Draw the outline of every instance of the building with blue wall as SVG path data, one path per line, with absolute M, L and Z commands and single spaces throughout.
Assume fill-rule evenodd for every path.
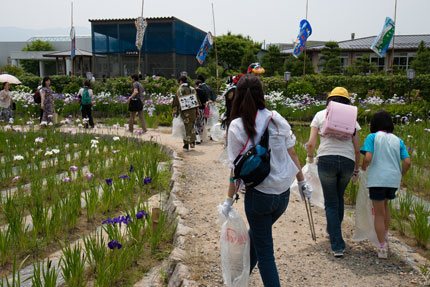
M 145 34 L 141 52 L 141 72 L 145 75 L 160 75 L 168 78 L 177 77 L 184 71 L 193 77 L 195 71 L 199 65 L 195 57 L 206 34 L 207 33 L 174 17 L 168 17 L 164 18 L 147 18 L 148 24 Z M 138 67 L 138 50 L 135 44 L 136 40 L 136 36 L 135 19 L 102 19 L 98 20 L 90 19 L 92 34 L 92 51 L 93 55 L 98 57 L 93 57 L 93 71 L 98 78 L 104 75 L 112 77 L 121 76 L 129 76 L 137 73 Z

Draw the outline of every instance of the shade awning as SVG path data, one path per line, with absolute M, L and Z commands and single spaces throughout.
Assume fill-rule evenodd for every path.
M 46 54 L 42 55 L 45 57 L 71 57 L 71 50 L 67 50 L 69 51 L 63 51 Z M 78 49 L 76 49 L 75 52 L 75 56 L 93 57 L 91 56 L 93 56 L 91 52 L 86 51 Z

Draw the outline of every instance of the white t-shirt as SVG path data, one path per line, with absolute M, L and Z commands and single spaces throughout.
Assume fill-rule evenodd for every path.
M 355 163 L 355 152 L 352 140 L 353 139 L 345 141 L 330 137 L 324 137 L 320 136 L 320 144 L 317 153 L 317 157 L 331 155 L 337 155 L 345 157 L 354 161 Z M 319 134 L 320 134 L 323 128 L 326 114 L 326 108 L 316 114 L 310 126 L 318 128 Z M 357 121 L 356 126 L 356 131 L 359 131 L 361 128 Z
M 271 169 L 269 174 L 260 185 L 256 186 L 255 189 L 263 193 L 270 194 L 280 194 L 288 190 L 293 182 L 299 170 L 288 154 L 287 150 L 295 145 L 295 138 L 287 121 L 277 112 L 273 110 L 273 116 L 272 121 L 269 125 L 269 147 L 271 150 L 270 165 Z M 231 121 L 228 132 L 228 145 L 227 150 L 229 158 L 229 167 L 234 168 L 233 162 L 242 150 L 245 153 L 254 146 L 253 141 L 249 141 L 245 149 L 244 148 L 248 139 L 241 117 Z M 258 111 L 256 119 L 256 127 L 257 134 L 254 139 L 254 142 L 258 144 L 264 132 L 270 117 L 272 117 L 272 112 L 266 109 Z
M 78 93 L 79 94 L 77 95 L 82 97 L 84 89 L 85 88 L 81 88 Z M 88 89 L 88 92 L 91 98 L 93 97 L 93 91 L 92 89 Z

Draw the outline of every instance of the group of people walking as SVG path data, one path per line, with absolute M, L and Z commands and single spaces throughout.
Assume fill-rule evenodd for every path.
M 288 122 L 276 111 L 269 111 L 265 102 L 262 85 L 258 77 L 253 72 L 239 77 L 233 94 L 227 96 L 231 104 L 226 125 L 228 126 L 227 147 L 229 162 L 231 170 L 226 198 L 222 208 L 224 215 L 228 218 L 235 195 L 240 188 L 241 182 L 234 176 L 238 156 L 246 153 L 258 144 L 267 128 L 270 152 L 270 172 L 259 185 L 253 187 L 247 186 L 244 201 L 245 213 L 249 224 L 251 272 L 257 264 L 264 286 L 281 286 L 275 262 L 272 233 L 272 226 L 285 211 L 289 203 L 290 187 L 296 178 L 302 199 L 312 197 L 312 187 L 305 181 L 300 163 L 294 150 L 295 138 Z M 307 145 L 307 162 L 317 164 L 319 177 L 323 191 L 327 224 L 326 231 L 330 239 L 331 249 L 335 257 L 343 257 L 346 246 L 341 227 L 344 215 L 344 193 L 351 179 L 355 180 L 360 174 L 360 170 L 368 170 L 367 185 L 375 214 L 374 221 L 375 229 L 379 242 L 377 252 L 378 258 L 388 258 L 388 231 L 390 219 L 388 201 L 394 199 L 396 190 L 400 187 L 401 178 L 409 169 L 411 162 L 406 148 L 402 140 L 393 134 L 394 126 L 390 115 L 382 110 L 375 113 L 370 124 L 371 133 L 367 137 L 362 147 L 360 147 L 360 125 L 355 120 L 355 130 L 349 137 L 321 136 L 326 119 L 327 109 L 317 112 L 312 121 L 310 135 Z M 345 105 L 351 104 L 348 92 L 345 88 L 337 87 L 327 96 L 327 106 L 333 101 Z M 360 154 L 365 154 L 362 162 Z M 320 142 L 317 147 L 318 137 Z

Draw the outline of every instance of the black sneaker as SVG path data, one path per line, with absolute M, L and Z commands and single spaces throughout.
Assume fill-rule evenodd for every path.
M 189 144 L 184 144 L 183 149 L 184 151 L 188 151 L 189 149 Z

